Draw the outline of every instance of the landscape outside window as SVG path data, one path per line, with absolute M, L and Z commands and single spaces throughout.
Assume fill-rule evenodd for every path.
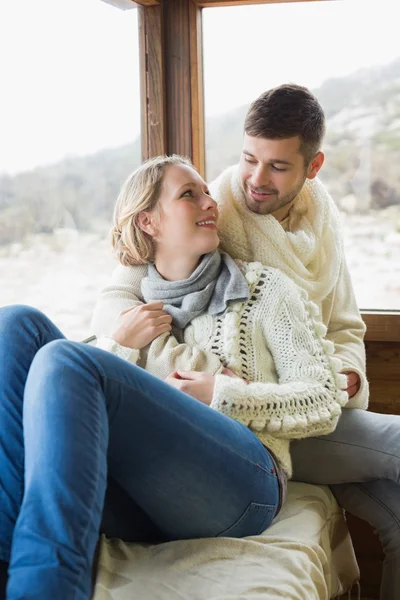
M 140 162 L 140 109 L 137 10 L 122 11 L 99 0 L 20 0 L 0 3 L 0 69 L 2 84 L 0 125 L 0 306 L 13 303 L 31 304 L 49 315 L 66 336 L 79 341 L 90 334 L 90 319 L 99 290 L 106 283 L 116 263 L 112 255 L 109 237 L 113 208 L 121 183 Z
M 395 0 L 365 3 L 355 0 L 274 4 L 204 9 L 203 15 L 206 134 L 206 168 L 208 180 L 212 180 L 225 167 L 239 160 L 244 117 L 250 102 L 265 90 L 280 84 L 292 82 L 309 87 L 319 99 L 327 116 L 327 133 L 323 148 L 325 160 L 320 176 L 340 210 L 344 231 L 346 252 L 359 306 L 364 309 L 400 310 L 400 47 L 398 41 L 398 24 Z

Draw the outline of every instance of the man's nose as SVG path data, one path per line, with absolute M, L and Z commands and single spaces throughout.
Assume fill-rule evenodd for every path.
M 269 174 L 267 170 L 261 166 L 255 168 L 251 176 L 250 182 L 254 188 L 258 188 L 260 187 L 267 186 L 269 183 Z

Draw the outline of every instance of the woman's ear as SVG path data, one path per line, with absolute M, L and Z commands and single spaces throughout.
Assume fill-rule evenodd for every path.
M 136 218 L 136 222 L 138 227 L 149 235 L 153 237 L 156 235 L 157 231 L 154 220 L 154 216 L 151 212 L 145 211 L 141 211 Z

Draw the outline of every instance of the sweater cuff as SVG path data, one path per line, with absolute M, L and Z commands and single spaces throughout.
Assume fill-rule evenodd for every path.
M 140 355 L 140 351 L 138 349 L 134 349 L 123 346 L 114 340 L 106 336 L 103 336 L 97 339 L 96 347 L 111 353 L 131 363 L 136 364 L 138 360 Z
M 215 380 L 213 396 L 210 406 L 213 409 L 217 411 L 228 415 L 234 418 L 238 418 L 240 416 L 244 417 L 241 410 L 241 399 L 245 399 L 247 396 L 247 384 L 239 378 L 234 378 L 220 373 L 215 375 Z

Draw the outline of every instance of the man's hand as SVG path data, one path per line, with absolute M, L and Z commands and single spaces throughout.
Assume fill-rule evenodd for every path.
M 205 404 L 209 406 L 211 403 L 213 397 L 215 378 L 213 374 L 205 372 L 185 371 L 174 371 L 164 380 L 169 384 Z
M 349 398 L 352 398 L 359 390 L 361 383 L 360 378 L 358 374 L 354 372 L 344 372 L 347 376 L 347 389 L 345 390 L 348 394 Z
M 161 334 L 171 330 L 172 317 L 163 309 L 164 304 L 161 302 L 150 303 L 132 307 L 122 312 L 119 316 L 116 322 L 116 326 L 111 336 L 118 343 L 123 346 L 139 350 L 145 347 Z

